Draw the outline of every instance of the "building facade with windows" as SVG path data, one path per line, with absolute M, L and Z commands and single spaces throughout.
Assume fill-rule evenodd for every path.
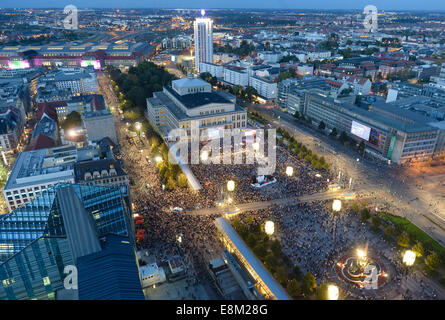
M 194 33 L 195 55 L 195 67 L 200 73 L 200 63 L 203 62 L 209 63 L 213 63 L 213 21 L 209 18 L 200 17 L 202 18 L 197 18 L 194 22 Z
M 172 85 L 164 87 L 163 92 L 155 92 L 152 98 L 147 98 L 147 109 L 145 115 L 148 121 L 157 128 L 166 138 L 171 130 L 180 128 L 185 130 L 190 137 L 193 123 L 199 124 L 200 133 L 205 129 L 217 130 L 224 129 L 244 129 L 247 124 L 247 113 L 245 109 L 239 106 L 236 102 L 236 98 L 224 91 L 212 91 L 210 84 L 198 78 L 185 78 L 172 81 Z
M 60 184 L 42 192 L 42 194 L 27 205 L 0 217 L 0 300 L 57 299 L 103 299 L 120 298 L 143 299 L 143 295 L 138 271 L 131 216 L 122 199 L 122 195 L 117 187 L 83 186 L 67 184 Z M 78 289 L 64 287 L 64 280 L 67 275 L 65 268 L 69 266 L 78 268 Z M 110 259 L 111 253 L 115 258 Z
M 335 128 L 338 134 L 344 133 L 358 142 L 364 141 L 366 150 L 384 159 L 403 164 L 419 161 L 426 161 L 442 152 L 445 146 L 438 146 L 439 138 L 442 134 L 440 127 L 441 122 L 434 119 L 422 116 L 414 112 L 400 108 L 400 101 L 391 103 L 377 102 L 366 109 L 361 108 L 351 104 L 342 103 L 338 100 L 316 93 L 305 93 L 304 115 L 317 123 L 324 122 L 328 130 Z

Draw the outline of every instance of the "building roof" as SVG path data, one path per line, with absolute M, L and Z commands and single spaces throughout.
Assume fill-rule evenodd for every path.
M 208 86 L 209 84 L 205 81 L 199 78 L 190 78 L 187 77 L 172 81 L 178 88 L 184 88 L 202 86 Z
M 77 260 L 79 300 L 145 300 L 140 280 L 138 267 L 136 263 L 136 255 L 132 246 L 126 237 L 115 235 L 108 235 L 101 239 L 102 250 L 92 254 L 81 257 Z
M 54 140 L 45 135 L 41 134 L 37 134 L 31 141 L 25 149 L 24 151 L 28 151 L 46 148 L 50 148 L 55 146 L 55 144 Z
M 120 164 L 117 160 L 113 159 L 101 159 L 99 160 L 85 161 L 79 162 L 74 164 L 75 181 L 80 182 L 85 181 L 85 173 L 89 172 L 92 173 L 95 171 L 101 172 L 103 169 L 108 171 L 112 168 L 116 170 L 116 175 L 111 177 L 127 175 L 122 168 Z
M 184 95 L 180 95 L 170 86 L 166 86 L 165 89 L 179 101 L 183 105 L 187 108 L 190 109 L 203 106 L 212 103 L 217 103 L 221 104 L 223 103 L 232 104 L 232 102 L 216 92 L 200 92 L 189 94 Z

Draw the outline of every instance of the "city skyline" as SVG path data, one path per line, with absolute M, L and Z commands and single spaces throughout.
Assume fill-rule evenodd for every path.
M 12 4 L 8 3 L 0 3 L 0 8 L 60 8 L 70 4 L 74 5 L 80 8 L 116 8 L 128 9 L 147 8 L 172 9 L 176 8 L 181 9 L 198 9 L 202 8 L 209 9 L 268 9 L 311 10 L 359 10 L 368 5 L 375 5 L 379 10 L 414 11 L 441 11 L 445 10 L 445 6 L 442 1 L 436 0 L 432 0 L 420 2 L 416 1 L 406 1 L 398 0 L 389 2 L 380 0 L 370 2 L 366 0 L 355 1 L 353 5 L 348 1 L 343 0 L 327 3 L 323 0 L 316 0 L 306 4 L 300 3 L 295 3 L 289 0 L 279 0 L 273 3 L 263 0 L 258 1 L 248 0 L 240 3 L 234 0 L 228 0 L 223 3 L 215 1 L 191 0 L 185 2 L 177 0 L 166 0 L 168 1 L 154 0 L 149 3 L 139 0 L 131 0 L 123 4 L 119 1 L 115 0 L 106 1 L 102 0 L 95 1 L 93 6 L 90 1 L 82 0 L 72 0 L 62 4 L 60 1 L 50 0 L 38 4 L 34 1 L 30 0 L 19 0 Z

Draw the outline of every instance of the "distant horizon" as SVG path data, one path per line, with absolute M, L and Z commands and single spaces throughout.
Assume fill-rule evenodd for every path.
M 56 0 L 49 0 L 41 1 L 42 5 L 36 4 L 36 0 L 17 0 L 11 3 L 5 4 L 1 4 L 6 0 L 0 0 L 0 9 L 56 9 L 65 7 L 67 5 L 71 4 L 83 9 L 186 9 L 200 9 L 219 10 L 223 9 L 246 10 L 305 10 L 330 11 L 362 10 L 367 5 L 375 5 L 379 11 L 406 11 L 429 12 L 445 11 L 445 2 L 442 0 L 426 0 L 421 2 L 412 0 L 357 0 L 352 4 L 347 0 L 328 1 L 324 0 L 313 0 L 309 3 L 299 3 L 293 0 L 278 0 L 273 2 L 273 6 L 268 0 L 245 0 L 241 3 L 237 0 L 224 0 L 225 6 L 221 7 L 221 1 L 203 0 L 153 0 L 149 1 L 137 0 L 127 0 L 124 5 L 120 0 L 68 0 L 64 1 Z

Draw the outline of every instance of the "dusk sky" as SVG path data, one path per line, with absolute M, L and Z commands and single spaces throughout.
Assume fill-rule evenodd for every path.
M 361 9 L 368 4 L 372 4 L 381 10 L 423 10 L 430 11 L 445 10 L 445 0 L 427 0 L 423 1 L 415 0 L 339 0 L 332 1 L 322 0 L 301 1 L 295 0 L 278 0 L 274 1 L 266 0 L 246 0 L 242 1 L 236 0 L 164 0 L 128 0 L 124 1 L 120 0 L 20 0 L 10 1 L 0 0 L 0 7 L 34 8 L 40 8 L 63 7 L 69 4 L 73 4 L 80 8 L 100 8 L 104 7 L 117 8 L 151 8 L 155 7 L 162 8 L 258 8 L 309 9 Z

